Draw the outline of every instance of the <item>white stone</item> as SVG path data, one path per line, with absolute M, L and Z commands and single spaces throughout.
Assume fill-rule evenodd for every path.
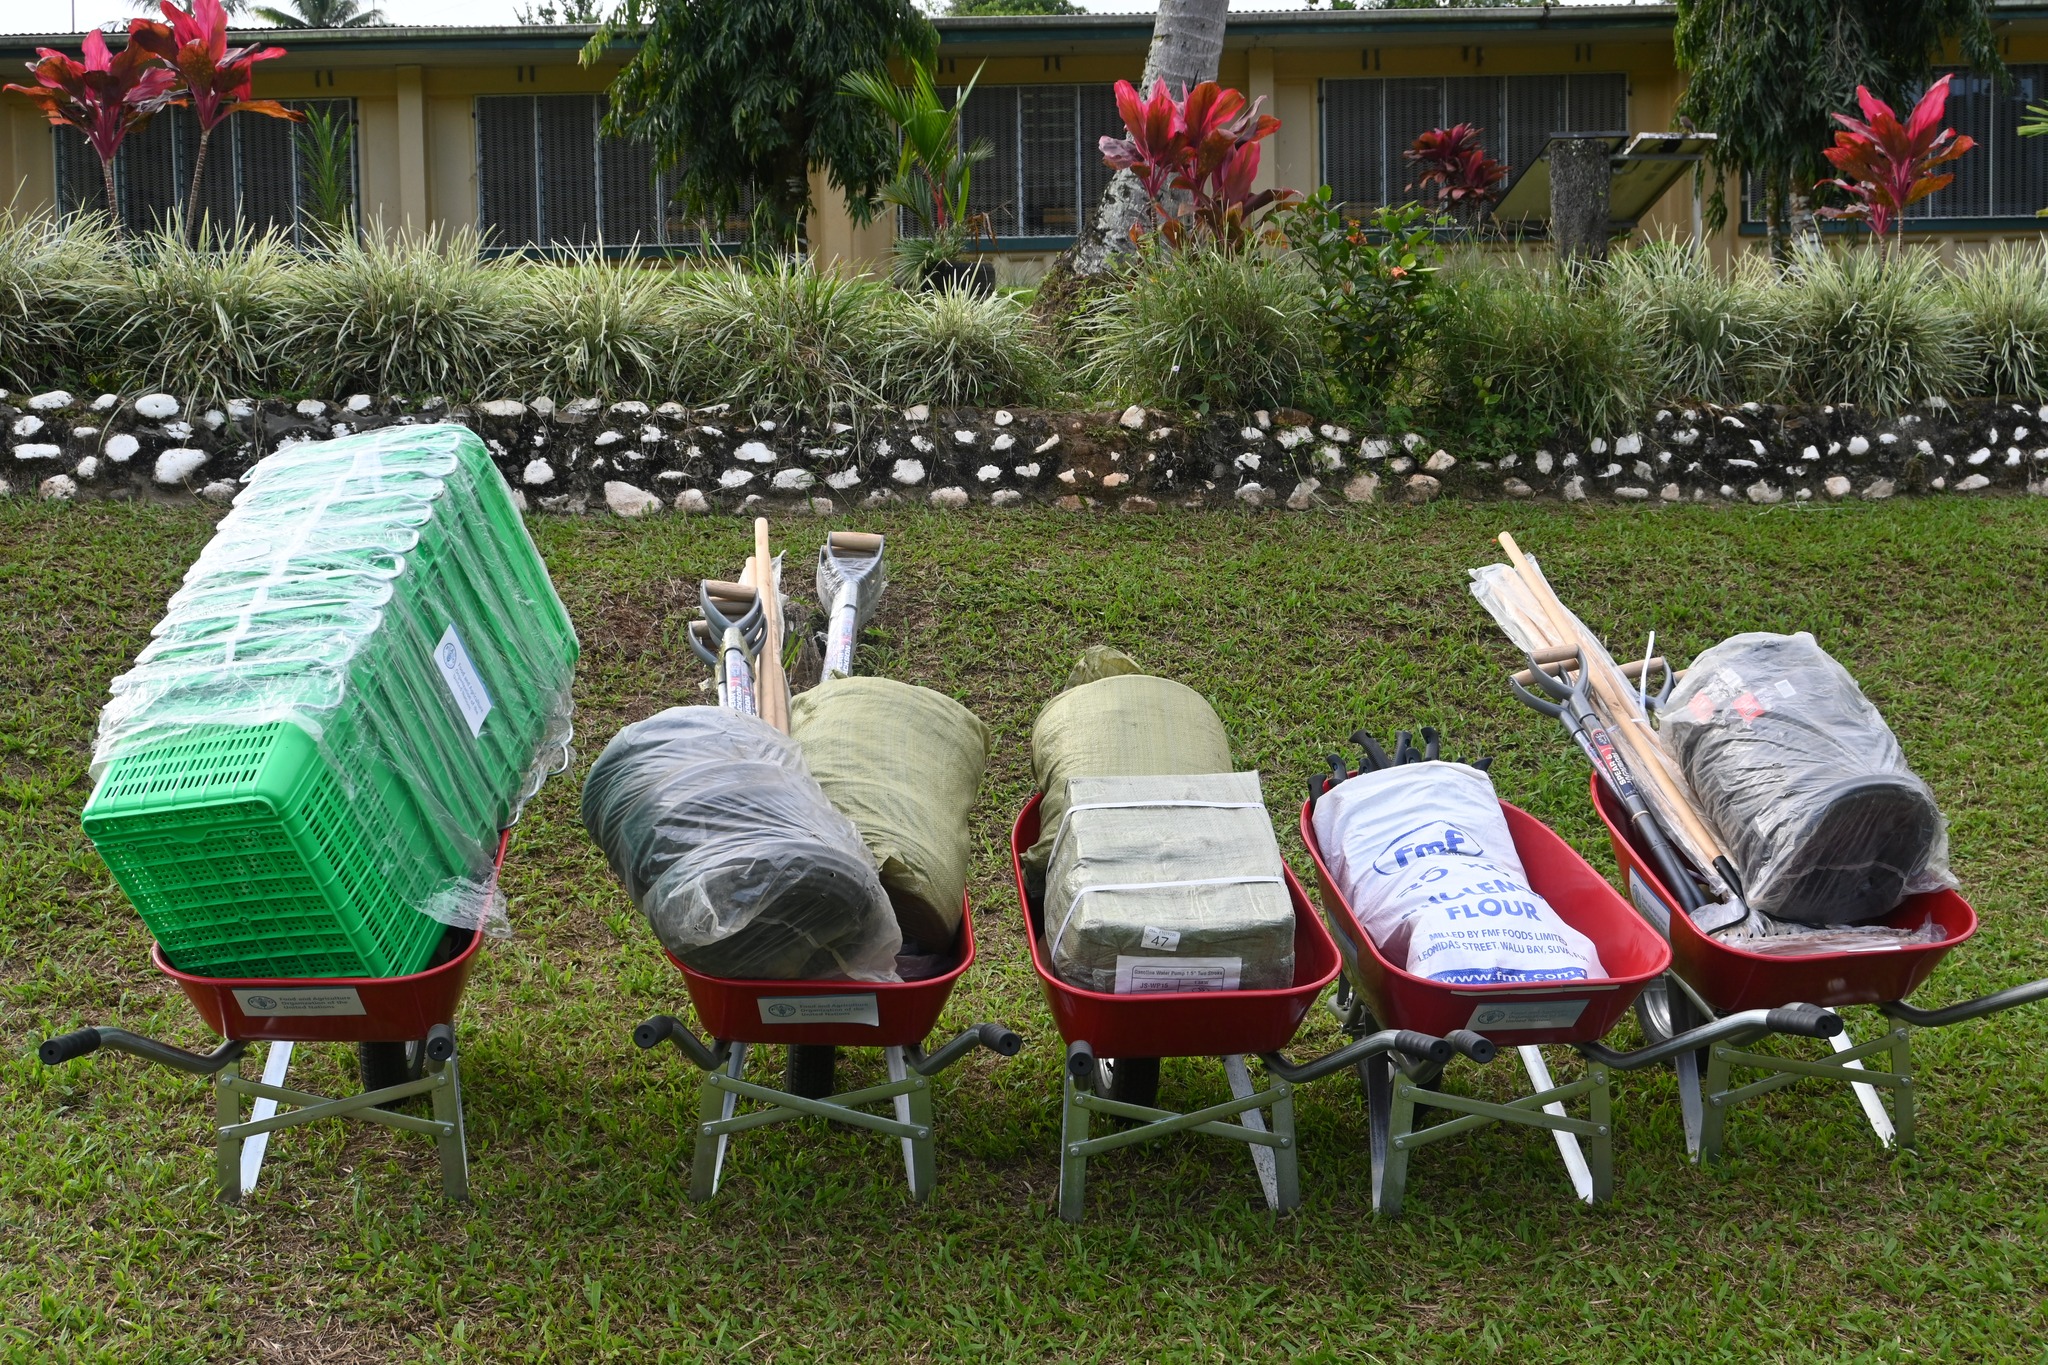
M 850 452 L 844 448 L 813 447 L 806 451 L 806 455 L 814 461 L 820 461 L 844 458 Z
M 42 418 L 31 414 L 19 417 L 10 429 L 14 437 L 23 439 L 35 436 L 45 428 L 46 424 Z
M 795 468 L 778 471 L 770 482 L 776 491 L 793 492 L 806 491 L 816 483 L 816 476 L 807 470 Z
M 1034 447 L 1032 453 L 1036 455 L 1044 455 L 1059 445 L 1060 438 L 1057 434 L 1053 434 L 1044 441 Z
M 525 467 L 522 474 L 522 480 L 525 485 L 534 487 L 543 486 L 553 481 L 556 472 L 547 460 L 538 458 L 529 462 Z
M 1683 446 L 1690 446 L 1698 440 L 1700 434 L 1696 429 L 1684 428 L 1672 433 L 1671 440 L 1674 445 Z
M 1317 492 L 1321 486 L 1320 482 L 1312 477 L 1298 482 L 1286 500 L 1286 505 L 1289 509 L 1299 511 L 1306 510 L 1315 505 Z
M 734 453 L 735 458 L 753 463 L 768 464 L 774 463 L 776 456 L 772 448 L 760 441 L 747 441 L 738 446 Z
M 74 398 L 68 391 L 54 390 L 28 398 L 27 405 L 30 410 L 39 412 L 59 410 L 70 406 Z
M 1989 477 L 1980 473 L 1969 475 L 1955 484 L 1955 491 L 1965 492 L 1977 490 L 1989 486 L 1991 482 Z
M 1925 439 L 1915 439 L 1914 444 L 1915 452 L 1924 458 L 1932 458 L 1934 454 L 1932 443 Z
M 759 430 L 765 433 L 773 433 L 778 429 L 778 425 L 775 421 L 764 419 L 757 424 Z
M 593 443 L 596 447 L 606 447 L 624 441 L 626 438 L 623 433 L 613 430 L 605 430 L 598 434 Z
M 863 477 L 857 468 L 848 468 L 828 475 L 825 480 L 827 486 L 837 491 L 844 491 L 861 483 Z
M 104 413 L 110 411 L 119 405 L 118 395 L 107 393 L 103 393 L 96 398 L 91 405 L 93 411 Z M 247 413 L 239 414 L 246 417 Z
M 930 409 L 928 405 L 918 404 L 904 409 L 902 415 L 904 420 L 908 422 L 921 422 L 928 421 L 930 417 Z
M 1146 433 L 1147 440 L 1155 444 L 1163 441 L 1174 435 L 1174 428 L 1156 428 Z M 1113 459 L 1117 457 L 1113 455 Z
M 39 486 L 39 494 L 44 500 L 65 501 L 73 499 L 77 492 L 77 484 L 70 476 L 59 474 L 44 479 Z
M 181 441 L 189 439 L 193 434 L 193 428 L 190 423 L 181 420 L 164 424 L 162 429 L 164 434 L 171 439 Z
M 2017 426 L 2013 432 L 2012 437 L 2015 442 L 2024 441 L 2027 437 L 2029 433 L 2029 429 L 2024 426 Z
M 656 473 L 655 477 L 658 482 L 679 482 L 687 476 L 681 470 L 665 470 Z
M 1742 404 L 1742 410 L 1753 415 L 1760 414 L 1762 411 L 1761 405 L 1753 401 Z
M 1262 505 L 1266 497 L 1266 493 L 1262 486 L 1255 482 L 1250 482 L 1237 487 L 1234 496 L 1239 500 L 1255 507 Z
M 1614 453 L 1618 456 L 1628 456 L 1640 453 L 1643 448 L 1643 439 L 1639 433 L 1628 433 L 1617 439 L 1614 444 Z
M 1754 453 L 1760 458 L 1767 454 L 1767 448 L 1763 442 L 1752 438 L 1749 443 Z
M 1386 457 L 1391 453 L 1392 443 L 1384 438 L 1371 438 L 1362 442 L 1360 448 L 1361 457 L 1367 460 L 1378 460 Z
M 1101 485 L 1106 489 L 1113 489 L 1121 486 L 1128 482 L 1130 477 L 1127 473 L 1119 472 L 1113 472 L 1104 476 L 1101 481 Z
M 891 473 L 892 481 L 905 486 L 913 486 L 925 481 L 926 469 L 922 461 L 906 458 L 895 461 Z
M 969 495 L 965 489 L 955 486 L 933 489 L 929 496 L 929 502 L 935 506 L 955 510 L 966 507 L 970 500 Z
M 1930 486 L 1938 491 L 1947 487 L 1947 481 L 1945 477 L 1938 477 L 1931 480 Z
M 151 420 L 161 421 L 176 416 L 180 409 L 178 401 L 167 393 L 152 393 L 138 398 L 133 407 L 138 416 Z
M 1503 481 L 1502 489 L 1508 496 L 1516 498 L 1526 498 L 1532 496 L 1534 491 L 1530 485 L 1518 478 L 1511 477 Z
M 76 477 L 82 480 L 89 480 L 96 476 L 99 465 L 99 458 L 92 456 L 88 456 L 80 460 L 74 471 Z
M 1319 446 L 1316 455 L 1317 463 L 1326 471 L 1336 471 L 1343 466 L 1343 457 L 1337 446 L 1329 443 Z
M 1548 475 L 1554 467 L 1554 458 L 1551 453 L 1546 450 L 1539 450 L 1534 457 L 1534 463 L 1539 474 Z
M 1509 452 L 1501 457 L 1498 463 L 1498 467 L 1504 470 L 1516 467 L 1520 461 L 1519 453 Z
M 235 481 L 224 479 L 220 479 L 209 482 L 199 490 L 199 495 L 202 499 L 221 505 L 232 504 L 240 488 Z
M 864 501 L 864 505 L 871 507 L 884 506 L 897 500 L 896 494 L 892 490 L 882 489 L 877 489 L 870 492 Z
M 1860 457 L 1868 453 L 1871 447 L 1869 440 L 1861 434 L 1852 435 L 1847 444 L 1847 450 L 1851 456 Z
M 54 459 L 61 455 L 61 447 L 53 443 L 26 443 L 16 445 L 13 449 L 13 453 L 18 459 L 26 461 L 31 460 Z
M 710 425 L 700 425 L 699 430 L 700 434 L 716 439 L 723 438 L 724 434 L 722 428 Z
M 1579 456 L 1574 452 L 1567 452 L 1563 457 L 1561 463 L 1563 468 L 1575 468 L 1579 463 Z
M 176 447 L 160 453 L 155 463 L 153 477 L 157 483 L 167 485 L 179 484 L 183 482 L 207 463 L 208 454 L 201 450 L 184 447 Z
M 1414 468 L 1414 461 L 1406 456 L 1399 456 L 1389 461 L 1388 467 L 1391 472 L 1397 474 L 1405 474 Z
M 1649 496 L 1649 489 L 1631 486 L 1618 486 L 1613 491 L 1615 497 L 1626 500 L 1646 500 Z
M 853 427 L 849 424 L 841 421 L 834 421 L 828 424 L 828 434 L 835 436 L 847 434 L 853 431 Z
M 1014 416 L 1010 411 L 998 409 L 993 416 L 994 424 L 998 427 L 1006 427 L 1014 421 Z
M 822 496 L 816 496 L 809 499 L 808 505 L 811 512 L 815 515 L 823 517 L 832 515 L 836 511 L 836 506 L 831 498 Z
M 2018 446 L 2008 448 L 2005 463 L 2008 467 L 2018 466 L 2023 460 L 2023 454 Z
M 1590 444 L 1590 450 L 1592 454 L 1598 455 L 1606 453 L 1608 449 L 1608 443 L 1604 438 L 1594 437 Z
M 1295 426 L 1280 432 L 1276 438 L 1283 449 L 1291 450 L 1313 438 L 1313 432 L 1306 426 Z
M 1574 475 L 1565 482 L 1563 493 L 1564 498 L 1568 501 L 1580 501 L 1585 500 L 1587 496 L 1584 486 L 1584 480 L 1582 476 Z
M 1656 414 L 1654 420 L 1658 423 L 1665 423 L 1671 420 L 1672 414 L 1670 410 L 1666 409 L 1660 409 Z
M 1764 481 L 1760 480 L 1747 487 L 1745 494 L 1752 503 L 1773 504 L 1781 501 L 1784 495 L 1782 490 Z
M 977 443 L 977 433 L 968 429 L 958 429 L 953 432 L 953 437 L 957 445 L 965 447 L 971 447 Z
M 1255 426 L 1245 426 L 1239 433 L 1241 439 L 1249 444 L 1261 441 L 1266 437 L 1263 430 Z
M 1723 425 L 1739 430 L 1746 430 L 1745 424 L 1738 418 L 1731 415 L 1723 416 L 1721 420 Z
M 247 420 L 255 414 L 255 405 L 250 400 L 242 399 L 231 399 L 228 404 L 228 416 L 234 420 Z M 94 406 L 98 408 L 100 403 L 96 402 Z
M 1995 445 L 1999 443 L 1999 434 L 1996 426 L 1991 426 L 1988 430 L 1987 440 L 1990 444 Z
M 1320 434 L 1327 439 L 1343 444 L 1348 443 L 1351 439 L 1351 432 L 1345 427 L 1326 424 L 1319 427 Z
M 1015 444 L 1015 437 L 1006 432 L 993 437 L 991 448 L 995 451 L 1000 452 L 1010 450 Z
M 1676 502 L 1682 500 L 1682 492 L 1679 485 L 1675 483 L 1667 483 L 1660 488 L 1659 496 L 1663 501 Z
M 1818 448 L 1812 445 L 1808 445 L 1802 448 L 1801 461 L 1811 462 L 1820 459 Z
M 544 418 L 552 416 L 556 409 L 555 401 L 545 396 L 534 398 L 531 403 L 531 408 L 534 413 Z
M 219 432 L 227 421 L 227 415 L 219 409 L 208 409 L 202 416 L 201 420 L 209 431 Z
M 741 488 L 753 482 L 755 475 L 752 471 L 737 469 L 728 469 L 720 474 L 718 482 L 721 488 L 729 490 Z
M 1647 480 L 1654 476 L 1654 471 L 1651 465 L 1646 461 L 1636 459 L 1631 467 L 1636 478 Z
M 1237 467 L 1250 471 L 1256 471 L 1261 463 L 1260 458 L 1255 452 L 1246 451 L 1237 456 L 1234 463 Z
M 1067 468 L 1059 471 L 1056 477 L 1060 482 L 1071 487 L 1075 485 L 1079 476 L 1079 471 L 1072 468 Z
M 992 483 L 999 479 L 1002 473 L 1001 467 L 993 464 L 980 467 L 976 472 L 977 480 L 984 483 Z
M 998 508 L 1006 508 L 1015 506 L 1023 502 L 1024 494 L 1016 489 L 1000 489 L 991 494 L 991 504 Z
M 1403 448 L 1412 453 L 1418 450 L 1425 443 L 1423 438 L 1419 433 L 1409 432 L 1403 435 L 1401 442 Z
M 712 509 L 707 497 L 700 489 L 690 488 L 680 491 L 673 505 L 677 511 L 687 513 L 706 513 Z
M 1880 434 L 1878 438 L 1879 444 L 1887 446 L 1896 444 L 1898 438 L 1895 433 L 1886 432 Z
M 1458 461 L 1445 450 L 1438 449 L 1424 463 L 1423 468 L 1432 473 L 1442 473 L 1454 467 Z
M 322 400 L 310 399 L 301 400 L 295 407 L 295 411 L 300 415 L 307 418 L 318 418 L 325 415 L 327 406 Z
M 1725 463 L 1732 468 L 1749 469 L 1756 469 L 1760 467 L 1757 461 L 1737 458 L 1730 458 Z
M 1370 503 L 1375 501 L 1380 481 L 1376 474 L 1362 473 L 1349 480 L 1343 487 L 1343 495 L 1348 503 Z
M 921 453 L 932 453 L 936 448 L 934 443 L 926 437 L 920 434 L 913 434 L 910 439 L 913 449 Z
M 1986 447 L 1980 447 L 1967 457 L 1967 464 L 1974 466 L 1983 464 L 1991 458 L 1991 450 Z
M 632 418 L 645 417 L 649 412 L 648 404 L 635 400 L 614 402 L 609 410 L 612 414 Z
M 1041 474 L 1042 466 L 1038 463 L 1034 462 L 1014 467 L 1014 471 L 1019 477 L 1027 479 L 1035 479 Z
M 108 439 L 103 447 L 105 455 L 116 463 L 125 463 L 136 454 L 140 446 L 139 440 L 135 436 L 125 433 L 117 433 Z
M 666 439 L 666 434 L 660 427 L 651 424 L 642 426 L 639 437 L 641 444 L 656 444 Z
M 1831 441 L 1826 452 L 1830 457 L 1841 453 L 1843 449 L 1841 442 Z
M 1266 410 L 1256 410 L 1253 415 L 1254 422 L 1263 429 L 1270 429 L 1272 422 L 1270 413 Z M 2048 408 L 2043 408 L 2043 420 L 2048 422 Z
M 1129 429 L 1138 430 L 1144 428 L 1146 415 L 1143 406 L 1133 404 L 1126 408 L 1118 418 L 1119 424 Z
M 1847 496 L 1852 490 L 1853 485 L 1847 477 L 1840 475 L 1834 475 L 1826 479 L 1823 484 L 1824 491 L 1831 497 L 1839 498 Z

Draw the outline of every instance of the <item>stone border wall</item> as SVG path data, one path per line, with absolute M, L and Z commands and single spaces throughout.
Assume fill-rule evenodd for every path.
M 1936 400 L 1917 413 L 1880 421 L 1848 408 L 1661 409 L 1638 430 L 1490 459 L 1457 454 L 1411 433 L 1358 432 L 1290 410 L 1192 419 L 1131 407 L 1119 413 L 989 409 L 848 412 L 825 424 L 753 419 L 726 406 L 690 408 L 676 402 L 503 400 L 457 405 L 444 400 L 244 401 L 193 408 L 166 394 L 89 396 L 55 392 L 0 396 L 0 495 L 38 493 L 45 499 L 199 497 L 226 503 L 254 461 L 283 445 L 396 424 L 457 420 L 479 432 L 525 505 L 557 513 L 742 512 L 772 505 L 828 513 L 837 508 L 917 499 L 948 508 L 1053 503 L 1069 509 L 1243 506 L 1305 509 L 1332 503 L 1418 502 L 1440 497 L 1756 503 L 1989 491 L 2048 493 L 2048 407 L 1986 401 L 1954 406 Z

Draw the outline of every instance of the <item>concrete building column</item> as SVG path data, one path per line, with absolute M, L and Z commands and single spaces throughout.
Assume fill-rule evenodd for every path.
M 396 70 L 398 181 L 398 206 L 400 222 L 411 231 L 424 231 L 431 223 L 428 187 L 429 176 L 426 110 L 420 66 L 399 66 Z

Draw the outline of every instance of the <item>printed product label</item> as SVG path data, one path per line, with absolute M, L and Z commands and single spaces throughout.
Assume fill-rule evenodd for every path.
M 234 989 L 233 993 L 241 1011 L 246 1017 L 335 1016 L 362 1016 L 366 1013 L 357 990 L 351 987 L 333 988 Z
M 1180 932 L 1149 926 L 1145 926 L 1141 933 L 1141 944 L 1147 949 L 1165 952 L 1173 952 L 1177 950 L 1181 936 Z
M 434 655 L 436 664 L 452 696 L 456 707 L 469 727 L 473 738 L 478 736 L 494 704 L 454 625 L 450 623 L 435 648 Z
M 1664 902 L 1649 886 L 1635 868 L 1629 870 L 1629 888 L 1631 899 L 1641 914 L 1668 939 L 1670 932 L 1670 911 Z
M 877 995 L 871 993 L 842 995 L 760 997 L 757 1002 L 761 1021 L 765 1024 L 801 1025 L 834 1023 L 879 1026 Z
M 1235 990 L 1239 988 L 1242 962 L 1240 957 L 1203 957 L 1168 959 L 1120 955 L 1117 960 L 1115 994 L 1130 994 Z
M 1476 1031 L 1499 1030 L 1565 1028 L 1576 1023 L 1589 1002 L 1585 999 L 1572 1000 L 1483 1003 L 1476 1007 L 1466 1027 Z

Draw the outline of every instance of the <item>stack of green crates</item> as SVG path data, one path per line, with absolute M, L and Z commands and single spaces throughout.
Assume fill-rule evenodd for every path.
M 86 831 L 174 967 L 207 976 L 314 978 L 403 975 L 425 967 L 450 919 L 486 892 L 499 833 L 566 756 L 576 636 L 504 483 L 481 440 L 461 425 L 406 426 L 287 448 L 258 464 L 103 714 L 95 757 L 96 787 L 82 814 Z

